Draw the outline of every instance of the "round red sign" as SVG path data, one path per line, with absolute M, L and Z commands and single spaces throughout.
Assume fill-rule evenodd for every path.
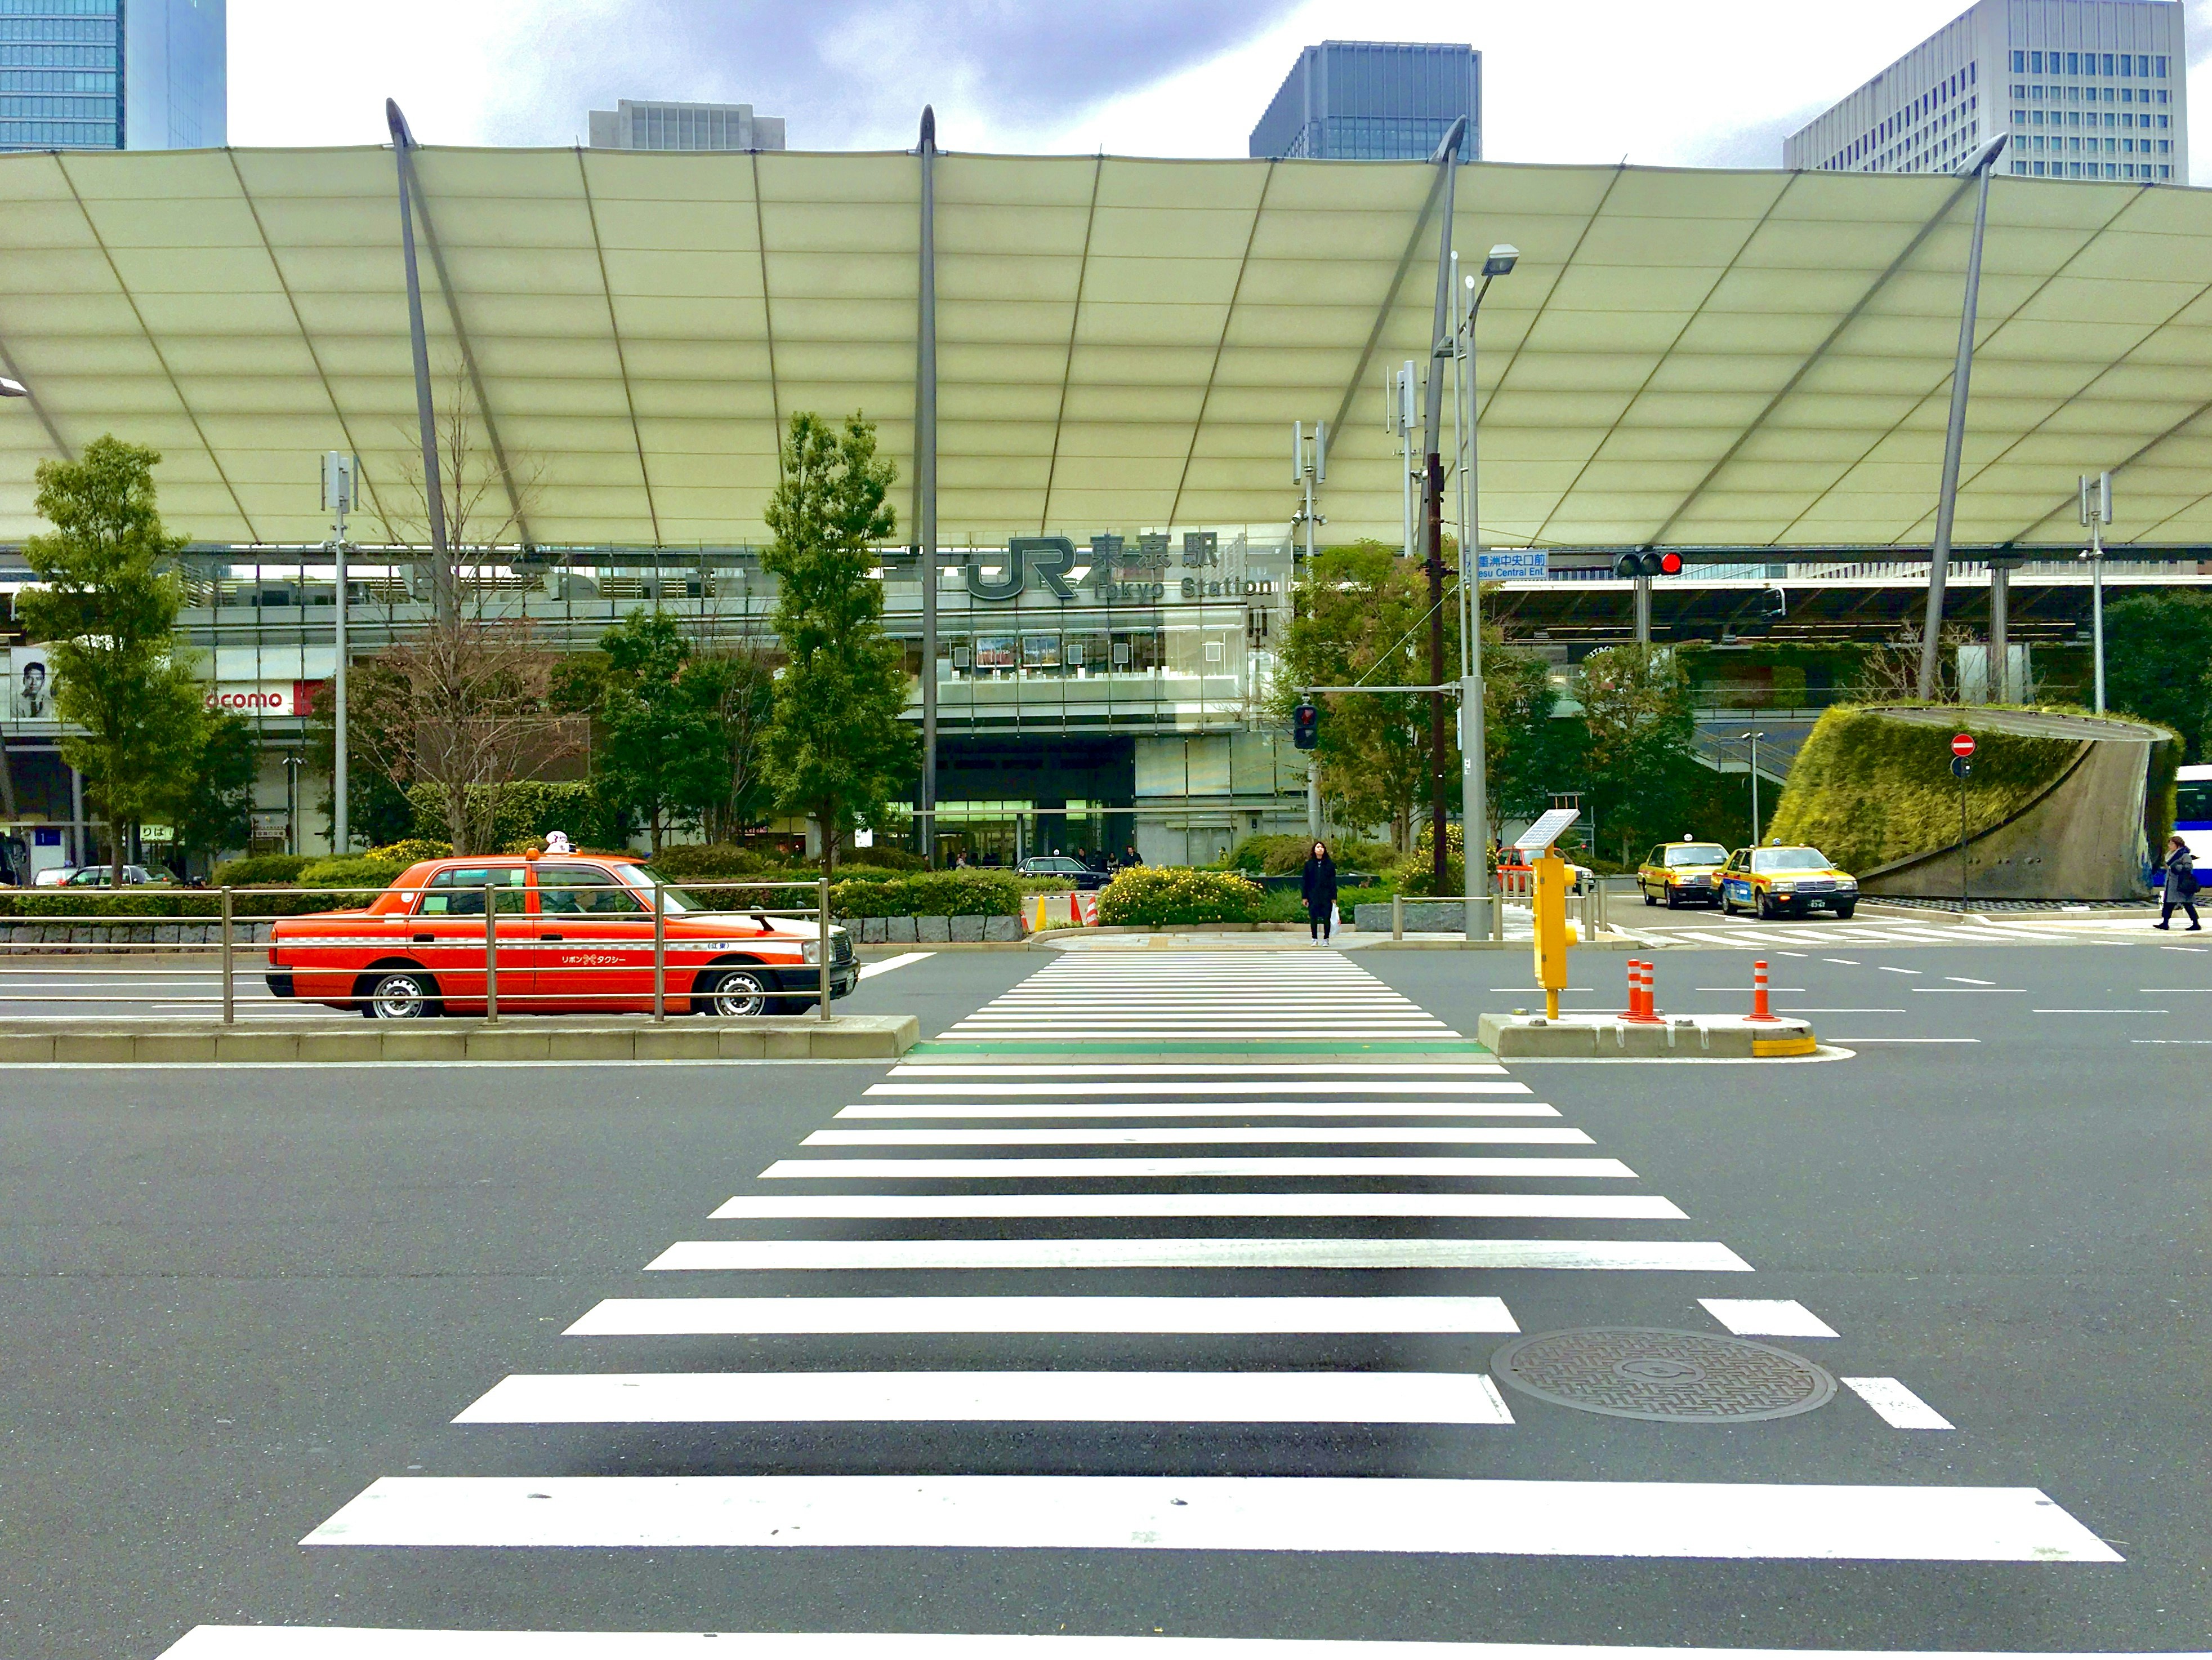
M 1969 734 L 1961 733 L 1955 735 L 1951 743 L 1951 748 L 1954 755 L 1963 757 L 1972 756 L 1976 749 L 1976 740 Z

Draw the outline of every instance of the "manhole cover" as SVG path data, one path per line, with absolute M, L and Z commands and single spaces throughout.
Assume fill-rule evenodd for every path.
M 1723 1422 L 1780 1418 L 1825 1406 L 1835 1393 L 1836 1381 L 1826 1371 L 1793 1354 L 1742 1339 L 1655 1329 L 1598 1328 L 1530 1335 L 1507 1343 L 1493 1354 L 1491 1371 L 1500 1382 L 1545 1401 L 1607 1415 L 1657 1421 Z

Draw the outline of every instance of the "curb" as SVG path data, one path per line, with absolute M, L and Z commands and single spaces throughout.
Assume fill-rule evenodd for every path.
M 1782 1059 L 1814 1055 L 1819 1041 L 1807 1021 L 1786 1018 L 1755 1023 L 1742 1016 L 1676 1017 L 1654 1025 L 1603 1016 L 1564 1016 L 1559 1018 L 1486 1013 L 1479 1018 L 1480 1040 L 1504 1060 L 1517 1058 L 1649 1059 Z
M 204 1020 L 132 1022 L 74 1020 L 0 1022 L 0 1063 L 280 1062 L 428 1062 L 469 1061 L 593 1061 L 896 1059 L 918 1042 L 919 1020 L 905 1016 L 842 1016 L 830 1021 L 771 1018 L 740 1023 L 687 1018 L 682 1025 L 627 1024 L 490 1023 L 481 1019 L 396 1023 L 302 1020 L 228 1026 Z

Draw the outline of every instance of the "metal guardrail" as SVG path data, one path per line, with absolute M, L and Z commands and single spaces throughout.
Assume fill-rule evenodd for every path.
M 266 914 L 272 924 L 284 915 L 310 918 L 349 909 L 365 909 L 367 903 L 394 891 L 389 886 L 250 889 L 226 886 L 211 891 L 218 904 L 214 915 L 131 913 L 45 914 L 0 919 L 0 923 L 83 926 L 119 929 L 140 927 L 212 927 L 213 941 L 97 939 L 29 942 L 35 955 L 170 956 L 213 959 L 220 982 L 214 995 L 197 991 L 207 971 L 196 963 L 179 967 L 87 968 L 71 970 L 76 977 L 156 986 L 153 991 L 15 992 L 5 984 L 9 978 L 51 976 L 52 964 L 18 966 L 30 952 L 0 950 L 0 1003 L 149 1004 L 170 1009 L 210 1006 L 219 1009 L 222 1025 L 237 1024 L 240 901 L 301 896 L 363 900 L 362 906 Z M 483 982 L 481 997 L 465 991 L 430 1000 L 438 1006 L 483 1004 L 486 1020 L 499 1021 L 502 1006 L 526 1012 L 533 1006 L 634 1005 L 644 1000 L 639 990 L 570 991 L 537 988 L 542 976 L 604 975 L 622 963 L 550 965 L 544 962 L 544 922 L 562 914 L 502 909 L 500 898 L 511 894 L 519 901 L 526 890 L 487 881 L 483 887 Z M 666 1020 L 670 999 L 667 886 L 676 885 L 687 894 L 731 892 L 742 900 L 772 891 L 807 891 L 813 903 L 784 907 L 749 902 L 704 915 L 811 920 L 815 925 L 816 989 L 805 1000 L 817 1005 L 819 1020 L 830 1021 L 833 970 L 832 923 L 828 878 L 808 881 L 757 880 L 655 884 L 651 891 L 651 1015 L 656 1023 Z M 502 951 L 513 971 L 519 947 L 526 948 L 532 990 L 502 996 L 499 987 Z M 678 992 L 694 1006 L 701 1006 L 702 968 L 679 964 L 675 974 L 691 977 Z M 364 1010 L 374 999 L 359 988 L 347 995 L 305 1000 L 339 1003 Z M 267 973 L 297 973 L 275 959 L 285 947 L 272 934 L 267 944 Z M 531 925 L 532 933 L 502 939 L 499 924 L 504 917 Z M 456 931 L 436 937 L 435 944 L 473 939 Z M 165 992 L 157 988 L 182 982 L 182 989 Z M 769 997 L 791 999 L 794 994 L 780 990 Z M 403 944 L 411 946 L 427 942 L 418 934 Z M 473 897 L 473 888 L 444 891 Z M 629 889 L 574 891 L 632 893 Z M 437 985 L 436 974 L 426 968 L 424 975 Z M 410 897 L 423 890 L 408 889 Z

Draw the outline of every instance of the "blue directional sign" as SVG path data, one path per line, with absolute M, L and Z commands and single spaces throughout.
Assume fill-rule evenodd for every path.
M 1548 575 L 1547 554 L 1542 550 L 1485 550 L 1479 552 L 1478 580 L 1483 581 L 1525 580 L 1543 581 Z

